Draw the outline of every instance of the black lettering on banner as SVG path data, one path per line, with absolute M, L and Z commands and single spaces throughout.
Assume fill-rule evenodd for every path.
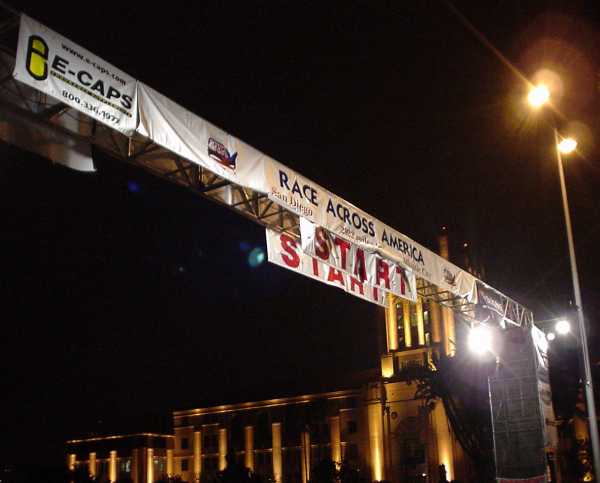
M 106 95 L 107 99 L 115 98 L 117 99 L 121 97 L 121 96 L 120 92 L 113 87 L 111 86 L 109 86 L 108 91 Z
M 66 74 L 66 70 L 69 63 L 67 60 L 57 55 L 56 55 L 53 60 L 52 64 L 52 68 L 56 70 L 62 74 Z
M 284 187 L 289 191 L 290 189 L 288 183 L 288 175 L 283 171 L 279 170 L 280 187 Z
M 33 78 L 39 81 L 47 79 L 48 74 L 48 69 L 47 65 L 48 55 L 48 45 L 42 38 L 36 35 L 30 35 L 28 42 L 28 46 L 26 60 L 26 70 Z
M 121 100 L 121 104 L 124 108 L 129 109 L 132 107 L 132 100 L 131 96 L 127 95 L 123 95 Z
M 370 236 L 374 237 L 375 236 L 374 223 L 375 222 L 370 221 L 368 224 L 369 228 L 368 232 Z
M 91 90 L 99 92 L 103 97 L 104 95 L 104 84 L 102 80 L 98 80 L 91 86 Z
M 77 74 L 77 78 L 80 83 L 85 86 L 90 86 L 93 79 L 91 75 L 88 72 L 84 71 L 79 71 Z M 90 80 L 87 80 L 87 81 L 82 78 L 85 76 Z

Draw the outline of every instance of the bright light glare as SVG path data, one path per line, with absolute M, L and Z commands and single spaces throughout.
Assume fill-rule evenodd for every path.
M 555 340 L 556 336 L 554 332 L 550 332 L 546 335 L 548 341 L 552 341 Z
M 539 108 L 549 100 L 550 96 L 550 91 L 545 85 L 541 84 L 531 90 L 528 95 L 528 101 L 531 106 L 535 108 Z
M 566 320 L 560 320 L 556 323 L 555 328 L 556 332 L 561 335 L 565 335 L 569 333 L 571 328 L 570 323 Z
M 576 149 L 577 145 L 577 141 L 575 139 L 571 138 L 563 138 L 558 145 L 560 152 L 564 154 L 568 154 L 572 152 Z
M 480 325 L 471 329 L 468 336 L 468 346 L 470 350 L 476 354 L 481 355 L 486 352 L 491 350 L 492 334 L 489 328 L 482 325 Z

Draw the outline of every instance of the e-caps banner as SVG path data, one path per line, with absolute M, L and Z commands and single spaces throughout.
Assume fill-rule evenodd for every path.
M 270 199 L 301 216 L 339 236 L 365 249 L 378 252 L 387 259 L 396 261 L 413 270 L 414 274 L 454 294 L 465 298 L 471 302 L 476 302 L 475 277 L 422 246 L 406 236 L 398 232 L 351 204 L 279 163 L 265 163 L 265 173 L 267 185 L 267 192 Z
M 284 233 L 280 233 L 267 229 L 266 234 L 268 258 L 270 262 L 324 283 L 335 286 L 362 299 L 386 307 L 386 301 L 385 292 L 376 287 L 372 287 L 365 283 L 361 283 L 358 279 L 319 260 L 308 255 L 303 252 L 299 241 Z
M 300 225 L 302 249 L 305 253 L 322 261 L 330 266 L 342 271 L 362 282 L 372 287 L 376 287 L 412 301 L 416 301 L 416 279 L 412 270 L 405 268 L 398 264 L 383 258 L 376 253 L 368 251 L 318 226 L 300 216 Z
M 21 18 L 15 68 L 13 74 L 14 78 L 61 101 L 65 104 L 127 135 L 132 135 L 137 124 L 136 80 L 88 51 L 22 13 Z

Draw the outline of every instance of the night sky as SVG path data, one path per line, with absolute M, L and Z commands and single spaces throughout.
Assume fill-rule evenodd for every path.
M 523 104 L 528 86 L 461 23 L 444 2 L 287 2 L 173 1 L 155 7 L 148 2 L 35 2 L 28 0 L 12 5 L 200 115 L 435 251 L 438 228 L 447 225 L 455 247 L 467 241 L 485 268 L 487 282 L 533 309 L 539 320 L 564 314 L 573 298 L 551 127 Z M 171 410 L 263 395 L 276 395 L 279 387 L 303 390 L 311 381 L 378 365 L 380 308 L 267 263 L 253 269 L 247 261 L 250 250 L 264 247 L 264 229 L 224 208 L 137 169 L 95 153 L 97 174 L 72 172 L 7 145 L 0 145 L 0 260 L 3 315 L 0 359 L 4 387 L 1 463 L 27 463 L 33 448 L 46 448 L 42 463 L 63 465 L 64 439 L 93 433 L 166 429 Z M 595 1 L 495 1 L 454 4 L 522 74 L 531 78 L 541 67 L 550 67 L 562 75 L 564 96 L 556 103 L 567 129 L 573 120 L 581 141 L 580 154 L 567 162 L 566 170 L 585 309 L 592 327 L 600 321 L 600 266 L 597 253 L 600 242 L 600 137 L 599 96 L 600 8 Z

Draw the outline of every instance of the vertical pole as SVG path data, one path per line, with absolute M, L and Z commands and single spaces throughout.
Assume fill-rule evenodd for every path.
M 417 298 L 416 307 L 417 322 L 418 344 L 420 346 L 425 346 L 425 332 L 424 323 L 423 306 L 423 302 L 422 297 L 418 296 Z
M 110 483 L 113 483 L 117 481 L 117 451 L 115 450 L 111 450 L 109 454 L 109 479 Z
M 558 146 L 559 142 L 559 136 L 556 128 L 554 128 L 555 145 L 561 190 L 566 229 L 569 251 L 572 280 L 576 307 L 579 335 L 580 347 L 584 368 L 584 387 L 587 407 L 593 458 L 594 473 L 596 482 L 600 482 L 600 447 L 592 378 L 587 338 L 587 334 L 579 283 L 579 279 L 573 239 L 571 222 L 561 154 Z
M 387 352 L 394 351 L 398 349 L 398 344 L 397 311 L 396 307 L 397 299 L 393 294 L 388 292 L 387 296 L 386 321 L 387 345 Z
M 272 455 L 273 477 L 276 483 L 282 483 L 282 443 L 281 422 L 273 422 L 272 425 Z
M 193 475 L 194 481 L 200 481 L 200 479 L 202 468 L 202 458 L 201 453 L 202 439 L 202 435 L 200 430 L 198 430 L 193 432 Z
M 254 472 L 254 427 L 250 425 L 245 427 L 245 466 Z
M 301 452 L 302 458 L 301 467 L 302 483 L 307 483 L 310 481 L 311 459 L 311 448 L 310 433 L 306 430 L 301 433 Z
M 406 300 L 402 300 L 403 321 L 404 331 L 404 336 L 405 344 L 406 348 L 412 348 L 411 320 L 410 322 L 410 303 Z
M 96 477 L 96 452 L 90 452 L 89 454 L 88 467 L 88 472 L 91 477 L 94 478 Z
M 146 479 L 146 483 L 153 483 L 154 481 L 154 449 L 152 448 L 147 448 L 146 457 L 146 464 L 147 468 Z
M 67 458 L 67 467 L 69 471 L 74 471 L 76 466 L 76 455 L 74 454 L 69 454 Z
M 172 449 L 166 449 L 166 469 L 167 477 L 171 479 L 174 475 L 174 455 L 173 457 L 174 450 Z
M 340 416 L 334 416 L 330 418 L 330 431 L 331 453 L 331 458 L 333 462 L 337 465 L 341 465 L 341 431 Z
M 133 448 L 135 449 L 132 449 L 132 454 L 131 473 L 132 483 L 140 483 L 139 472 L 139 457 L 138 455 L 139 451 L 137 448 Z
M 441 332 L 441 318 L 440 307 L 438 303 L 432 300 L 430 303 L 430 312 L 431 330 L 432 342 L 435 344 L 440 343 L 442 339 Z
M 227 428 L 220 428 L 218 431 L 218 451 L 219 449 L 218 456 L 218 467 L 220 471 L 224 470 L 226 467 L 227 443 Z

